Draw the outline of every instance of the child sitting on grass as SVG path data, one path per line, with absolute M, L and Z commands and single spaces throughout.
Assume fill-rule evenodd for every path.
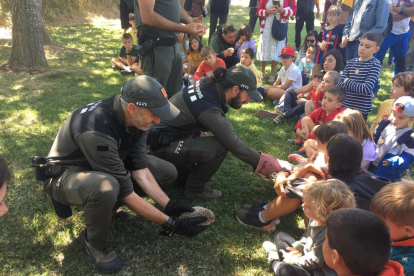
M 388 226 L 392 243 L 391 244 L 391 253 L 390 260 L 398 262 L 404 267 L 405 275 L 414 275 L 414 182 L 405 180 L 405 181 L 390 184 L 382 188 L 373 198 L 371 204 L 371 212 L 383 219 Z
M 248 24 L 242 24 L 237 34 L 239 38 L 236 42 L 235 47 L 236 52 L 237 50 L 237 56 L 240 60 L 243 49 L 251 48 L 253 52 L 253 56 L 256 51 L 255 41 L 252 37 L 252 32 Z
M 252 70 L 256 78 L 257 85 L 257 89 L 258 88 L 262 87 L 262 81 L 261 78 L 260 73 L 254 64 L 254 53 L 253 49 L 249 48 L 246 48 L 242 50 L 240 58 L 240 64 L 247 67 Z M 263 88 L 262 88 L 258 91 L 260 92 L 260 90 L 263 90 Z
M 274 243 L 267 241 L 263 243 L 263 247 L 268 255 L 268 259 L 275 274 L 279 276 L 290 275 L 300 276 L 321 275 L 335 275 L 334 271 L 325 264 L 322 246 L 325 240 L 326 220 L 330 213 L 335 210 L 344 209 L 355 208 L 355 199 L 352 191 L 347 185 L 337 179 L 311 184 L 306 186 L 303 192 L 303 203 L 302 205 L 304 216 L 309 219 L 306 229 L 305 235 L 299 240 L 284 232 L 280 231 L 275 234 Z
M 308 84 L 310 76 L 312 72 L 312 70 L 314 63 L 313 61 L 316 54 L 317 48 L 314 46 L 309 46 L 306 52 L 306 57 L 302 58 L 302 59 L 299 64 L 299 68 L 302 73 L 302 81 L 303 85 L 304 85 Z
M 390 99 L 384 101 L 381 105 L 375 118 L 371 124 L 371 133 L 374 134 L 376 126 L 383 120 L 387 120 L 392 112 L 392 107 L 396 99 L 402 96 L 414 96 L 414 72 L 404 72 L 398 74 L 393 78 L 390 93 Z M 413 125 L 412 123 L 408 125 L 412 129 Z
M 209 77 L 213 76 L 213 72 L 216 68 L 221 67 L 226 68 L 225 62 L 220 58 L 216 57 L 214 50 L 211 46 L 204 46 L 201 50 L 201 55 L 203 59 L 196 72 L 195 72 L 193 77 L 194 81 L 198 81 L 199 80 L 203 77 Z
M 203 56 L 201 55 L 201 51 L 203 47 L 203 46 L 199 38 L 195 36 L 191 36 L 189 39 L 189 48 L 187 58 L 188 59 L 187 70 L 188 75 L 192 75 L 197 69 L 200 65 L 203 60 Z
M 380 33 L 371 31 L 364 34 L 358 48 L 359 58 L 350 59 L 342 73 L 337 86 L 345 90 L 347 97 L 344 103 L 344 107 L 359 110 L 366 120 L 369 113 L 372 112 L 372 106 L 373 90 L 377 83 L 379 78 L 381 67 L 380 61 L 373 56 L 378 51 L 383 40 L 383 35 Z
M 349 276 L 353 275 L 370 276 L 404 276 L 404 272 L 403 268 L 399 263 L 388 260 L 390 255 L 390 238 L 389 231 L 386 224 L 377 216 L 365 210 L 353 209 L 344 209 L 334 211 L 327 217 L 325 240 L 322 249 L 325 263 L 336 272 L 338 276 Z
M 281 57 L 281 62 L 282 66 L 278 73 L 278 77 L 273 85 L 265 87 L 265 94 L 269 99 L 274 100 L 279 99 L 285 94 L 285 90 L 291 88 L 296 89 L 302 86 L 302 78 L 301 73 L 298 67 L 293 63 L 295 55 L 295 50 L 291 46 L 287 46 L 283 48 L 279 57 Z
M 136 45 L 137 45 L 137 34 L 138 32 L 136 28 L 135 21 L 135 17 L 134 13 L 130 13 L 129 16 L 129 24 L 132 26 L 125 32 L 131 35 L 133 39 L 133 44 Z
M 407 170 L 409 166 L 414 160 L 414 140 L 411 135 L 414 133 L 407 125 L 414 122 L 414 98 L 410 96 L 402 96 L 395 101 L 390 119 L 391 120 L 383 120 L 377 127 L 374 138 L 378 148 L 379 154 L 376 160 L 371 164 L 370 171 L 379 176 L 385 177 L 393 182 L 398 181 L 403 176 L 402 174 Z
M 300 120 L 298 122 L 294 130 L 298 137 L 305 140 L 309 138 L 313 139 L 314 138 L 313 134 L 315 127 L 325 122 L 333 120 L 336 115 L 344 110 L 342 104 L 345 99 L 345 92 L 341 89 L 337 87 L 332 87 L 325 92 L 322 102 L 321 107 L 312 112 L 309 116 L 306 116 Z M 273 121 L 279 124 L 285 120 L 282 116 L 277 116 Z
M 123 45 L 120 50 L 117 58 L 112 58 L 113 70 L 120 70 L 123 75 L 130 74 L 134 74 L 134 72 L 140 74 L 144 74 L 139 64 L 138 50 L 137 45 L 133 45 L 133 40 L 131 35 L 125 32 L 122 37 L 122 43 Z
M 343 123 L 348 129 L 348 134 L 353 137 L 357 139 L 361 144 L 363 148 L 363 160 L 360 166 L 367 171 L 372 161 L 376 160 L 378 156 L 377 148 L 374 142 L 373 143 L 373 138 L 365 121 L 362 115 L 359 111 L 351 109 L 347 109 L 337 115 L 334 119 L 339 121 Z

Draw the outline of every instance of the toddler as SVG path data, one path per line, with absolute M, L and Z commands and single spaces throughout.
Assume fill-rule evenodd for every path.
M 254 64 L 254 53 L 253 49 L 249 48 L 246 48 L 242 50 L 240 58 L 240 64 L 247 67 L 252 70 L 255 75 L 257 84 L 257 88 L 261 88 L 259 91 L 263 90 L 262 85 L 262 81 L 260 73 Z
M 253 50 L 253 52 L 256 52 L 255 40 L 252 37 L 252 32 L 249 26 L 250 25 L 243 24 L 240 28 L 238 32 L 238 37 L 240 38 L 236 41 L 235 48 L 236 52 L 237 50 L 237 57 L 240 59 L 243 50 L 249 48 Z
M 327 218 L 326 225 L 325 241 L 322 247 L 323 254 L 326 265 L 335 270 L 338 276 L 364 275 L 375 276 L 404 276 L 404 271 L 402 267 L 399 263 L 388 260 L 390 253 L 390 238 L 389 231 L 386 224 L 377 216 L 365 210 L 355 209 L 334 210 Z
M 209 77 L 213 76 L 213 72 L 216 68 L 221 67 L 226 68 L 225 62 L 220 58 L 216 57 L 214 50 L 211 46 L 204 46 L 201 50 L 201 55 L 203 59 L 196 72 L 195 72 L 193 77 L 194 81 L 198 81 L 199 80 L 203 77 Z
M 333 210 L 355 208 L 355 199 L 352 191 L 347 185 L 338 180 L 331 180 L 323 182 L 319 182 L 307 185 L 303 192 L 303 202 L 302 206 L 304 215 L 309 219 L 306 230 L 305 235 L 299 240 L 284 232 L 277 232 L 275 235 L 275 243 L 267 242 L 263 242 L 263 247 L 268 255 L 268 259 L 275 274 L 280 276 L 287 275 L 292 275 L 299 276 L 304 275 L 308 276 L 313 275 L 336 275 L 325 263 L 322 248 L 325 239 L 326 223 L 326 219 Z
M 414 72 L 405 72 L 397 74 L 393 79 L 390 93 L 390 99 L 384 101 L 381 105 L 375 118 L 371 124 L 371 133 L 375 133 L 375 129 L 379 122 L 383 120 L 387 120 L 392 112 L 392 107 L 396 99 L 402 96 L 414 96 Z M 408 126 L 412 129 L 413 125 L 411 122 Z
M 407 170 L 409 166 L 414 160 L 414 140 L 411 136 L 413 132 L 407 125 L 414 122 L 414 98 L 410 96 L 402 96 L 396 100 L 393 106 L 392 113 L 389 120 L 383 120 L 378 126 L 375 133 L 374 140 L 378 146 L 379 154 L 376 160 L 371 165 L 370 170 L 378 176 L 386 177 L 393 182 L 397 181 L 403 176 L 402 174 Z
M 390 184 L 382 188 L 373 198 L 371 204 L 371 212 L 382 218 L 387 225 L 390 231 L 391 245 L 391 253 L 390 260 L 398 262 L 404 267 L 405 275 L 414 275 L 414 181 L 404 181 Z
M 305 85 L 309 82 L 309 78 L 312 71 L 312 66 L 313 68 L 314 63 L 313 61 L 316 54 L 317 48 L 314 46 L 309 46 L 306 52 L 306 57 L 302 58 L 299 64 L 299 68 L 302 73 L 302 79 L 303 85 Z
M 303 43 L 298 52 L 298 53 L 297 57 L 295 61 L 295 65 L 299 66 L 299 64 L 302 59 L 302 58 L 306 57 L 307 48 L 311 46 L 316 46 L 318 34 L 315 30 L 310 30 L 307 34 Z

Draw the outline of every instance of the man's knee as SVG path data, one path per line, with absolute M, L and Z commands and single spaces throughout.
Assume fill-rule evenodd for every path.
M 88 185 L 90 190 L 90 194 L 88 198 L 88 202 L 100 202 L 104 204 L 112 205 L 116 203 L 119 193 L 119 184 L 117 180 L 112 176 L 104 173 L 100 173 L 91 177 L 90 181 L 90 185 Z
M 148 167 L 150 171 L 153 175 L 157 182 L 160 186 L 164 186 L 172 184 L 176 179 L 178 177 L 178 173 L 176 167 L 171 163 L 167 161 L 161 159 L 152 155 L 148 155 Z

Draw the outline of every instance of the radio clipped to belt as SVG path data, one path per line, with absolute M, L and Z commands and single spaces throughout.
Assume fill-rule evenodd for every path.
M 43 181 L 55 177 L 60 176 L 68 169 L 74 166 L 72 165 L 65 165 L 57 164 L 46 162 L 46 158 L 39 156 L 34 156 L 32 159 L 32 165 L 35 169 L 35 174 L 36 180 Z
M 145 34 L 142 30 L 138 30 L 138 42 L 140 46 L 138 49 L 138 53 L 141 57 L 145 55 L 156 46 L 172 46 L 177 42 L 177 38 L 169 38 L 155 37 Z

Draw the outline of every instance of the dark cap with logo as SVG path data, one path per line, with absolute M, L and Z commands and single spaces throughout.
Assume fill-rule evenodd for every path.
M 126 82 L 126 84 L 122 87 L 121 92 L 121 96 L 123 100 L 129 103 L 134 103 L 136 106 L 148 108 L 153 114 L 161 119 L 166 121 L 171 120 L 178 116 L 180 112 L 175 106 L 168 101 L 168 97 L 166 92 L 163 86 L 157 81 L 153 78 L 145 75 L 141 75 L 133 78 Z
M 246 90 L 251 97 L 255 101 L 262 101 L 263 99 L 261 95 L 256 88 L 257 85 L 256 78 L 252 70 L 242 65 L 238 64 L 226 70 L 225 79 L 231 83 L 237 85 L 242 89 Z

